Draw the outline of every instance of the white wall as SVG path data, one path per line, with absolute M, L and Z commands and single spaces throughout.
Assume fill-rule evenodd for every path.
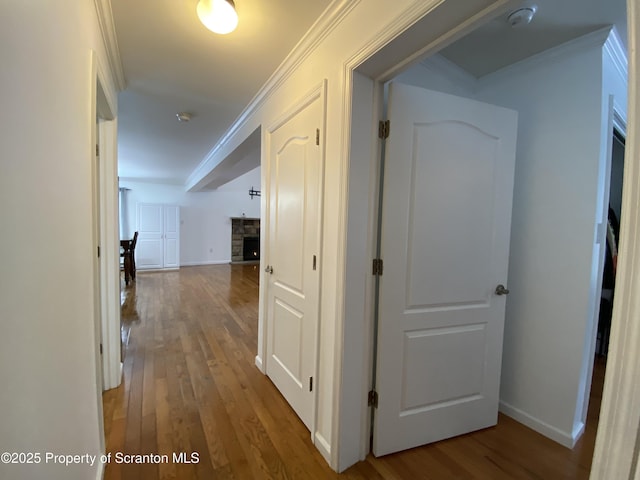
M 136 229 L 136 207 L 138 203 L 172 204 L 180 206 L 180 262 L 182 266 L 227 263 L 231 260 L 231 217 L 240 217 L 244 214 L 252 218 L 260 218 L 260 207 L 261 197 L 250 198 L 248 191 L 253 186 L 256 190 L 260 190 L 260 167 L 251 171 L 213 191 L 193 192 L 186 192 L 183 186 L 150 183 L 121 180 L 119 186 L 131 189 L 127 194 L 129 226 L 128 231 L 133 233 Z
M 584 426 L 574 420 L 577 414 L 587 333 L 591 331 L 592 312 L 591 295 L 597 212 L 600 161 L 601 83 L 601 47 L 595 47 L 568 55 L 564 55 L 486 80 L 479 96 L 484 100 L 513 108 L 520 112 L 513 210 L 509 279 L 510 294 L 507 303 L 501 389 L 501 408 L 520 421 L 570 447 Z
M 0 253 L 0 382 L 0 452 L 44 452 L 99 455 L 101 451 L 101 418 L 100 393 L 96 381 L 96 336 L 94 320 L 93 262 L 91 165 L 94 152 L 92 129 L 95 124 L 93 92 L 96 81 L 91 74 L 91 48 L 102 65 L 107 65 L 93 0 L 66 2 L 43 0 L 36 5 L 32 2 L 3 2 L 0 8 L 0 43 L 2 104 L 5 114 L 0 117 L 0 217 L 3 223 Z M 0 465 L 0 478 L 94 479 L 102 472 L 98 465 L 61 466 L 47 463 L 43 457 L 39 465 Z M 115 91 L 110 84 L 104 87 L 113 99 Z
M 554 50 L 476 81 L 462 74 L 441 58 L 429 60 L 400 75 L 397 81 L 480 100 L 514 109 L 519 112 L 518 140 L 514 194 L 509 275 L 510 293 L 507 304 L 500 399 L 502 411 L 567 446 L 572 446 L 584 427 L 593 355 L 593 346 L 602 253 L 596 242 L 601 234 L 609 133 L 608 94 L 615 94 L 617 105 L 626 112 L 626 87 L 611 63 L 603 62 L 604 32 Z

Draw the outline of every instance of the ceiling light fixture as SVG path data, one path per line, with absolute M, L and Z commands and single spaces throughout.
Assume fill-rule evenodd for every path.
M 513 28 L 520 27 L 527 25 L 531 22 L 537 10 L 537 5 L 527 5 L 511 12 L 508 16 L 507 21 Z
M 208 29 L 215 33 L 222 34 L 227 34 L 233 31 L 237 27 L 238 21 L 238 17 L 233 0 L 199 0 L 197 7 L 197 14 L 200 20 L 204 25 Z
M 190 113 L 184 112 L 178 112 L 180 113 L 176 113 L 176 117 L 179 122 L 185 123 L 189 122 L 192 116 Z

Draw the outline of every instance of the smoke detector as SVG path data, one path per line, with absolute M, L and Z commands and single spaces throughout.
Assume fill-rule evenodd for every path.
M 538 6 L 533 4 L 521 7 L 513 11 L 508 15 L 507 20 L 511 27 L 515 28 L 525 26 L 531 22 L 537 11 Z
M 190 113 L 184 112 L 178 112 L 180 113 L 176 113 L 176 117 L 179 122 L 185 123 L 189 122 L 192 116 Z

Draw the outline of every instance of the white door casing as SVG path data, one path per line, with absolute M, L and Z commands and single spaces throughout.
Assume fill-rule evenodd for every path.
M 316 386 L 312 386 L 313 379 L 317 378 L 317 347 L 319 311 L 321 215 L 323 160 L 323 148 L 319 133 L 324 121 L 324 83 L 307 96 L 270 129 L 267 136 L 269 181 L 267 241 L 267 321 L 266 372 L 309 430 L 313 432 L 315 419 L 315 394 Z
M 496 286 L 507 285 L 507 273 L 517 125 L 517 112 L 471 100 L 399 84 L 390 84 L 388 108 L 391 130 L 386 149 L 381 247 L 384 269 L 380 282 L 376 387 L 380 401 L 375 412 L 373 452 L 382 455 L 495 425 L 497 418 L 505 306 L 505 295 L 496 295 Z

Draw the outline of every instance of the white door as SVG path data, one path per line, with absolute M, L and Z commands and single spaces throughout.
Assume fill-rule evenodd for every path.
M 168 205 L 164 207 L 164 227 L 163 231 L 164 237 L 164 253 L 163 264 L 164 268 L 178 268 L 180 263 L 179 260 L 179 230 L 180 226 L 179 213 L 179 207 Z
M 506 296 L 495 293 L 499 284 L 507 285 L 507 272 L 517 124 L 517 113 L 503 108 L 401 84 L 391 84 L 388 109 L 391 126 L 387 142 L 383 200 L 381 249 L 384 269 L 380 281 L 376 387 L 379 407 L 375 410 L 373 452 L 382 455 L 495 425 L 497 418 L 505 303 Z
M 266 372 L 305 424 L 311 431 L 313 419 L 313 380 L 315 369 L 319 298 L 320 192 L 323 155 L 321 147 L 316 140 L 316 129 L 321 126 L 322 108 L 319 97 L 309 104 L 303 105 L 270 134 L 269 160 L 270 182 L 268 240 L 268 254 L 266 258 L 269 264 L 267 300 L 267 353 Z
M 163 206 L 154 204 L 138 204 L 138 230 L 139 234 L 136 247 L 136 269 L 158 269 L 163 268 L 164 259 L 163 235 L 164 229 Z

